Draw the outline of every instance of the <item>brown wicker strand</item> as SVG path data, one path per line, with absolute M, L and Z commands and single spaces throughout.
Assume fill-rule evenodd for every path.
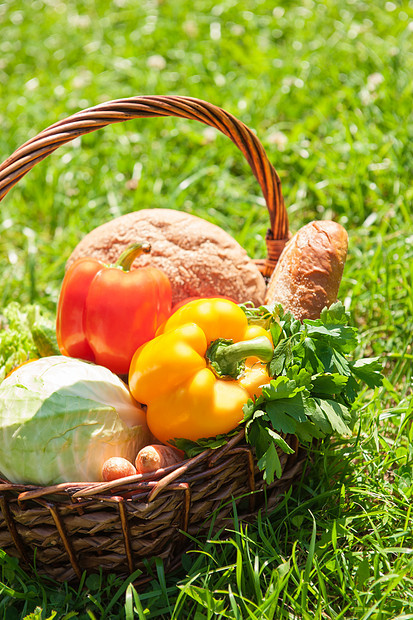
M 188 530 L 191 502 L 191 492 L 189 484 L 185 482 L 180 484 L 184 491 L 184 506 L 182 523 L 181 528 L 183 532 L 187 532 Z
M 118 507 L 124 541 L 125 547 L 125 551 L 127 559 L 128 567 L 130 574 L 134 571 L 135 567 L 133 558 L 130 531 L 127 515 L 125 507 L 125 501 L 123 497 L 119 497 L 119 502 Z
M 65 526 L 60 516 L 59 510 L 56 505 L 51 502 L 47 502 L 42 499 L 41 503 L 46 506 L 49 510 L 53 518 L 55 524 L 58 531 L 71 564 L 76 575 L 80 580 L 82 572 L 79 566 L 76 555 L 74 551 L 71 543 L 68 537 Z
M 74 492 L 80 489 L 91 487 L 91 482 L 66 482 L 64 483 L 42 487 L 30 485 L 11 485 L 11 488 L 15 491 L 19 489 L 30 489 L 21 492 L 18 497 L 20 503 L 33 499 L 40 498 L 44 496 L 69 492 Z M 4 488 L 0 484 L 0 492 Z M 76 498 L 76 493 L 72 496 Z
M 208 461 L 208 467 L 212 468 L 216 463 L 219 460 L 230 451 L 239 443 L 245 438 L 245 430 L 243 427 L 238 433 L 228 440 L 228 442 L 222 446 L 219 450 L 211 451 L 212 453 Z
M 184 474 L 188 471 L 187 463 L 185 463 L 177 468 L 172 472 L 168 474 L 156 483 L 149 496 L 148 501 L 150 502 L 154 500 L 161 491 L 173 482 L 180 476 Z M 201 453 L 199 460 L 205 460 L 207 455 L 206 453 Z M 197 457 L 192 458 L 193 463 Z
M 275 268 L 281 253 L 291 237 L 290 234 L 287 239 L 280 240 L 272 238 L 272 231 L 268 229 L 265 239 L 267 250 L 267 257 L 265 262 L 265 266 L 263 270 L 263 276 L 270 276 Z
M 242 447 L 238 447 L 231 450 L 231 454 L 239 454 L 245 457 L 247 474 L 248 485 L 250 493 L 249 498 L 250 510 L 252 511 L 254 507 L 255 503 L 255 499 L 254 492 L 256 487 L 255 482 L 255 467 L 254 460 L 252 452 L 250 448 L 246 446 Z
M 3 517 L 15 546 L 19 553 L 22 559 L 26 564 L 30 564 L 30 562 L 24 545 L 19 534 L 14 520 L 12 517 L 8 504 L 8 499 L 6 495 L 0 495 L 0 506 Z

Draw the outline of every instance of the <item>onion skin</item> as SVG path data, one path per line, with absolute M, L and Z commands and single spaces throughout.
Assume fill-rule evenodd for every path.
M 103 481 L 107 482 L 115 480 L 136 474 L 136 469 L 132 463 L 126 459 L 122 457 L 111 457 L 105 461 L 102 467 L 102 477 Z
M 135 461 L 136 471 L 141 474 L 155 471 L 162 468 L 162 469 L 178 463 L 183 460 L 183 453 L 169 446 L 161 444 L 154 444 L 143 447 L 138 453 Z

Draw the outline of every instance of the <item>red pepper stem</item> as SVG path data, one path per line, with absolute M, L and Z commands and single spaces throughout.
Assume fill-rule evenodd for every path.
M 230 376 L 234 378 L 238 377 L 242 368 L 242 364 L 247 357 L 256 357 L 264 362 L 268 362 L 272 359 L 274 350 L 272 345 L 268 338 L 263 336 L 254 339 L 233 343 L 223 340 L 213 342 L 207 352 L 207 356 L 211 363 L 211 365 L 217 374 L 223 376 Z
M 121 254 L 118 259 L 114 265 L 114 267 L 118 267 L 124 271 L 130 271 L 132 264 L 137 257 L 144 253 L 149 253 L 151 249 L 150 243 L 145 242 L 136 242 L 127 247 Z

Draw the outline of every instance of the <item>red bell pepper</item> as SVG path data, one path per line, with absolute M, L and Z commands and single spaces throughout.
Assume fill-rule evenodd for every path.
M 171 284 L 165 273 L 154 267 L 143 267 L 129 271 L 134 259 L 144 252 L 150 252 L 149 244 L 136 243 L 126 249 L 114 265 L 107 265 L 93 258 L 84 257 L 74 261 L 68 269 L 64 277 L 58 303 L 56 328 L 58 345 L 62 354 L 87 360 L 105 366 L 117 374 L 127 374 L 131 360 L 137 348 L 142 344 L 153 338 L 157 329 L 168 317 L 171 311 Z

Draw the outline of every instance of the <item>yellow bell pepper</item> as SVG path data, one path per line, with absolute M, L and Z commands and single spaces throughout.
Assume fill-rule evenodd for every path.
M 129 373 L 129 385 L 131 393 L 138 402 L 147 405 L 147 423 L 154 436 L 164 443 L 177 438 L 195 440 L 226 433 L 232 430 L 242 421 L 244 404 L 253 396 L 261 394 L 261 386 L 270 381 L 265 364 L 272 358 L 273 348 L 270 334 L 262 327 L 249 325 L 243 310 L 233 302 L 220 298 L 194 300 L 179 308 L 159 329 L 155 338 L 140 347 L 136 352 L 132 360 Z

